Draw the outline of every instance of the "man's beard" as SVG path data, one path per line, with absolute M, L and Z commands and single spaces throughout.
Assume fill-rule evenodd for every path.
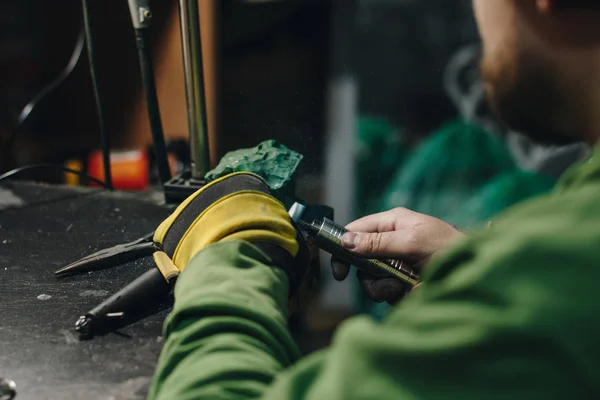
M 561 88 L 560 80 L 547 65 L 532 56 L 527 56 L 524 52 L 512 51 L 507 47 L 507 51 L 495 60 L 484 58 L 481 63 L 481 73 L 485 86 L 486 96 L 491 107 L 495 114 L 511 129 L 527 136 L 538 143 L 550 145 L 563 145 L 575 142 L 571 129 L 577 129 L 573 125 L 565 128 L 564 119 L 568 96 Z

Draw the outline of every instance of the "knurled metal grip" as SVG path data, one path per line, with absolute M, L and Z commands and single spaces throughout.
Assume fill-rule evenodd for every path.
M 341 242 L 341 237 L 348 231 L 343 227 L 326 218 L 320 221 L 314 222 L 310 225 L 314 234 L 314 244 L 318 247 L 326 251 L 344 261 L 368 273 L 378 276 L 385 274 L 391 275 L 410 285 L 411 287 L 416 285 L 419 280 L 419 276 L 410 269 L 404 266 L 402 261 L 398 260 L 385 260 L 371 259 L 358 256 L 347 250 L 343 246 Z

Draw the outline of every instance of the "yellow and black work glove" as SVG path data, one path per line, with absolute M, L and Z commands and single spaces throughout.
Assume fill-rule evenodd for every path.
M 259 248 L 271 261 L 272 265 L 282 268 L 288 273 L 290 282 L 290 297 L 299 288 L 307 272 L 309 261 L 309 252 L 306 243 L 290 218 L 284 206 L 272 196 L 268 185 L 260 176 L 250 173 L 241 172 L 228 175 L 208 184 L 186 199 L 155 231 L 154 241 L 163 247 L 163 252 L 157 252 L 154 257 L 160 270 L 166 278 L 177 275 L 197 253 L 213 243 L 235 240 L 245 240 Z

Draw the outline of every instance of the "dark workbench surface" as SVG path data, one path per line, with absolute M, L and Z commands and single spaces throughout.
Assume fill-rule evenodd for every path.
M 0 184 L 0 377 L 14 380 L 19 388 L 16 400 L 144 399 L 161 347 L 161 326 L 167 311 L 162 311 L 121 330 L 124 335 L 110 334 L 80 343 L 73 329 L 75 322 L 79 316 L 153 266 L 149 258 L 104 271 L 57 280 L 53 275 L 54 270 L 96 250 L 138 238 L 152 231 L 169 213 L 168 209 L 140 196 L 95 190 L 20 183 Z

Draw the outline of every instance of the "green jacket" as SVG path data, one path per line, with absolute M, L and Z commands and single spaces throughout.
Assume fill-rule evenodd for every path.
M 390 312 L 385 320 L 379 324 L 366 317 L 351 318 L 340 327 L 330 348 L 303 359 L 286 326 L 287 277 L 283 271 L 266 265 L 263 255 L 247 242 L 218 243 L 199 253 L 182 274 L 175 290 L 176 303 L 165 327 L 166 342 L 150 392 L 149 399 L 244 399 L 255 398 L 279 400 L 304 399 L 326 400 L 379 399 L 534 399 L 599 398 L 600 386 L 600 150 L 594 158 L 570 172 L 552 195 L 529 201 L 506 212 L 487 230 L 468 238 L 437 257 L 424 272 L 423 285 Z

